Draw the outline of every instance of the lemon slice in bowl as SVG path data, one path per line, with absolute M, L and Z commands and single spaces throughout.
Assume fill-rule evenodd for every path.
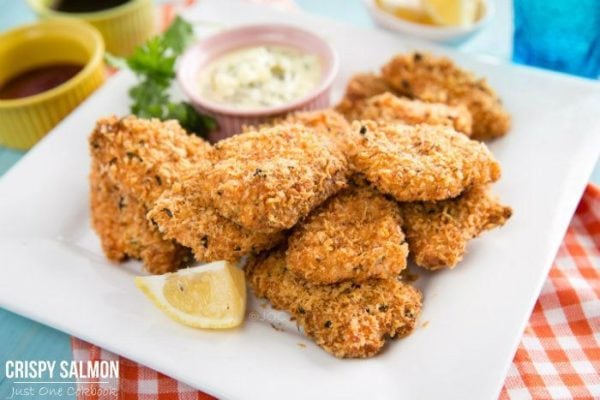
M 417 23 L 426 24 L 433 24 L 433 22 L 423 7 L 421 0 L 375 0 L 375 4 L 382 10 L 390 14 L 402 19 Z
M 235 327 L 241 324 L 244 318 L 246 303 L 246 289 L 243 271 L 232 264 L 224 261 L 219 261 L 208 264 L 180 270 L 174 273 L 150 276 L 139 276 L 135 278 L 135 284 L 155 305 L 171 318 L 183 324 L 196 328 L 223 329 Z
M 473 24 L 477 19 L 481 0 L 422 0 L 424 8 L 431 18 L 436 24 L 450 26 L 468 26 Z

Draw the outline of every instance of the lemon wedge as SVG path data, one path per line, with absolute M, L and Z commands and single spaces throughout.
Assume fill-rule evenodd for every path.
M 480 0 L 422 0 L 424 8 L 433 21 L 437 24 L 451 26 L 467 26 L 472 24 L 477 20 L 480 4 Z
M 244 318 L 246 305 L 246 289 L 243 271 L 232 264 L 224 261 L 219 261 L 208 264 L 180 270 L 174 273 L 150 276 L 139 276 L 135 278 L 135 284 L 155 305 L 171 318 L 183 324 L 197 328 L 222 329 L 235 327 L 241 324 Z
M 421 0 L 375 0 L 375 4 L 382 10 L 399 18 L 413 22 L 424 24 L 433 24 L 433 22 L 423 7 Z

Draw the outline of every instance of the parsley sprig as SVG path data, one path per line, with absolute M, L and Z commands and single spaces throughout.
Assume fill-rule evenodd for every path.
M 192 26 L 178 16 L 163 34 L 154 37 L 136 48 L 131 56 L 125 59 L 116 57 L 107 53 L 106 58 L 107 62 L 117 68 L 129 68 L 137 77 L 138 83 L 129 90 L 129 95 L 132 100 L 131 113 L 143 118 L 158 118 L 162 120 L 175 119 L 187 130 L 201 136 L 205 135 L 216 127 L 216 122 L 210 117 L 200 114 L 187 102 L 173 102 L 168 92 L 175 77 L 175 63 L 177 58 L 194 39 Z

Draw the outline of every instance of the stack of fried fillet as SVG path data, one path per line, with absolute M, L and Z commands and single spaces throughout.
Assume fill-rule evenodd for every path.
M 382 76 L 358 76 L 349 83 L 347 93 L 337 109 L 294 114 L 264 126 L 247 128 L 244 133 L 211 145 L 185 133 L 175 122 L 143 121 L 131 117 L 120 120 L 110 118 L 99 121 L 90 141 L 92 156 L 92 219 L 109 259 L 141 258 L 150 272 L 174 271 L 190 261 L 190 251 L 196 261 L 237 260 L 247 255 L 246 276 L 256 295 L 268 299 L 275 308 L 288 311 L 317 344 L 338 357 L 369 357 L 379 352 L 388 337 L 404 336 L 412 331 L 421 307 L 421 293 L 401 279 L 409 254 L 416 264 L 427 269 L 452 268 L 463 258 L 468 241 L 483 231 L 504 224 L 512 210 L 500 204 L 488 193 L 488 185 L 500 178 L 500 166 L 484 144 L 468 137 L 497 137 L 507 131 L 509 120 L 490 87 L 445 60 L 426 55 L 414 54 L 396 57 L 383 68 Z

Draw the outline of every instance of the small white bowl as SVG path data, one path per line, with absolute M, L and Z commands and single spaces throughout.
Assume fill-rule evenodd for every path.
M 495 11 L 493 1 L 483 1 L 482 6 L 481 17 L 473 24 L 469 26 L 461 27 L 438 26 L 421 24 L 413 22 L 396 17 L 381 9 L 377 6 L 375 0 L 363 0 L 364 3 L 370 15 L 377 25 L 390 30 L 403 33 L 433 41 L 443 43 L 457 43 L 466 39 L 488 24 L 492 18 Z

